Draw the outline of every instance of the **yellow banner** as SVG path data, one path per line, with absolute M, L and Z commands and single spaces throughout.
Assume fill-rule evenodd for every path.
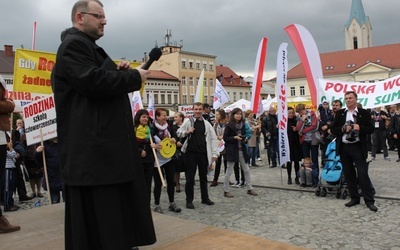
M 53 53 L 34 51 L 30 50 L 18 49 L 15 51 L 14 70 L 14 79 L 13 83 L 14 87 L 13 90 L 16 91 L 36 93 L 50 94 L 52 93 L 50 76 L 55 62 L 56 55 Z

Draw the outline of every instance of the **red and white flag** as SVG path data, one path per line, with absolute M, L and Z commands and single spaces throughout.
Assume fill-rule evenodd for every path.
M 288 140 L 287 129 L 288 118 L 287 99 L 287 71 L 288 67 L 287 50 L 287 43 L 282 43 L 279 48 L 277 59 L 277 69 L 276 88 L 276 92 L 278 111 L 277 113 L 278 117 L 278 136 L 279 154 L 280 164 L 283 165 L 290 161 L 290 149 Z
M 154 120 L 155 118 L 154 113 L 155 115 L 154 110 L 155 112 L 154 107 L 154 96 L 152 91 L 150 91 L 149 94 L 148 102 L 148 106 L 147 111 L 149 112 L 149 116 Z
M 224 104 L 230 101 L 230 99 L 229 95 L 222 85 L 219 81 L 220 80 L 216 79 L 215 92 L 214 94 L 213 107 L 215 110 L 219 108 Z
M 319 79 L 323 79 L 322 67 L 319 52 L 315 41 L 310 33 L 307 29 L 302 26 L 298 24 L 291 24 L 284 29 L 288 34 L 292 41 L 301 60 L 303 67 L 305 71 L 306 77 L 310 91 L 311 97 L 312 102 L 314 106 L 318 106 L 319 99 L 318 92 L 318 85 Z
M 256 115 L 256 117 L 260 116 L 263 112 L 263 107 L 261 99 L 262 78 L 263 78 L 264 67 L 266 59 L 267 45 L 267 38 L 263 37 L 259 45 L 255 66 L 253 81 L 252 89 L 251 104 L 251 109 Z
M 131 100 L 132 112 L 133 116 L 135 115 L 138 110 L 143 109 L 143 105 L 140 93 L 140 91 L 136 91 L 134 92 L 133 92 Z

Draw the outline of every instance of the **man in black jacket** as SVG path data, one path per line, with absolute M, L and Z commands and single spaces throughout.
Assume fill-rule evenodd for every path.
M 121 62 L 117 66 L 100 46 L 94 42 L 104 35 L 104 28 L 107 23 L 102 3 L 96 0 L 82 0 L 75 3 L 71 14 L 73 27 L 67 31 L 57 53 L 56 62 L 52 75 L 52 79 L 57 118 L 57 128 L 62 178 L 65 184 L 66 201 L 65 208 L 65 249 L 130 249 L 137 246 L 153 244 L 156 240 L 143 172 L 135 138 L 132 113 L 128 93 L 139 90 L 147 78 L 149 71 L 138 69 L 131 69 L 129 62 Z
M 349 192 L 351 197 L 351 201 L 345 204 L 348 208 L 354 206 L 360 203 L 360 196 L 358 190 L 358 185 L 359 185 L 364 195 L 364 200 L 366 205 L 370 210 L 375 212 L 378 210 L 374 203 L 375 202 L 371 182 L 368 173 L 368 168 L 366 160 L 368 155 L 367 146 L 367 134 L 371 134 L 374 129 L 368 110 L 357 108 L 357 94 L 352 91 L 347 91 L 345 95 L 346 108 L 340 110 L 336 113 L 334 123 L 331 129 L 332 133 L 337 136 L 336 150 L 336 154 L 340 155 L 344 173 L 347 183 Z

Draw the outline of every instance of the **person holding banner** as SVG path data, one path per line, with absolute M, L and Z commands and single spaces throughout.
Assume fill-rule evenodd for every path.
M 373 212 L 377 212 L 378 208 L 373 204 L 375 203 L 372 184 L 368 172 L 368 166 L 366 160 L 368 156 L 367 143 L 367 134 L 371 134 L 374 130 L 370 115 L 368 111 L 361 108 L 357 108 L 357 94 L 352 91 L 347 91 L 345 95 L 346 108 L 339 110 L 335 116 L 335 120 L 331 129 L 332 133 L 337 136 L 336 151 L 336 155 L 340 155 L 341 163 L 342 161 L 344 175 L 346 180 L 351 199 L 345 206 L 350 207 L 354 206 L 360 203 L 360 195 L 358 191 L 358 185 L 359 185 L 363 194 L 366 206 Z
M 155 148 L 155 144 L 150 141 L 151 132 L 150 125 L 150 121 L 149 112 L 144 109 L 140 109 L 135 113 L 134 122 L 135 126 L 136 138 L 138 145 L 138 149 L 141 157 L 144 174 L 147 189 L 146 191 L 148 195 L 148 201 L 150 205 L 152 184 L 153 172 L 155 161 L 153 150 Z
M 153 167 L 160 167 L 165 174 L 167 183 L 167 192 L 170 204 L 168 210 L 177 213 L 181 212 L 181 208 L 177 206 L 174 200 L 175 190 L 174 179 L 175 171 L 175 167 L 174 163 L 172 159 L 173 154 L 170 155 L 167 147 L 164 148 L 165 144 L 161 142 L 164 140 L 169 140 L 169 143 L 176 144 L 176 141 L 172 134 L 172 129 L 169 125 L 167 121 L 168 117 L 167 113 L 168 111 L 164 108 L 158 108 L 155 112 L 155 118 L 154 122 L 151 127 L 151 132 L 153 139 L 154 143 L 156 144 L 157 154 L 156 156 L 158 160 L 159 166 L 155 165 Z M 153 170 L 154 186 L 153 194 L 155 206 L 154 211 L 160 213 L 164 213 L 160 205 L 160 201 L 162 186 L 161 176 L 159 171 Z
M 13 112 L 15 107 L 14 103 L 11 99 L 5 98 L 5 94 L 6 86 L 4 79 L 0 76 L 0 135 L 0 180 L 2 180 L 5 174 L 5 170 L 7 153 L 7 140 L 6 131 L 10 131 L 11 127 L 9 116 L 9 114 Z M 8 233 L 18 231 L 20 230 L 20 226 L 10 224 L 3 214 L 0 207 L 0 233 Z M 3 191 L 0 184 L 0 195 Z
M 59 144 L 62 179 L 65 185 L 65 249 L 126 249 L 155 243 L 156 237 L 150 207 L 148 202 L 144 175 L 135 135 L 132 111 L 128 94 L 140 89 L 147 78 L 149 71 L 141 69 L 131 69 L 129 61 L 121 61 L 117 65 L 95 41 L 104 36 L 104 29 L 107 22 L 102 2 L 95 0 L 80 0 L 73 5 L 71 16 L 73 27 L 68 31 L 58 50 L 51 78 L 57 115 L 57 135 Z

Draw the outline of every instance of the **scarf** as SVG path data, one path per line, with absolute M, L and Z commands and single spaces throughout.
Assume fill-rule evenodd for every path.
M 147 139 L 151 138 L 150 137 L 150 127 L 146 125 L 145 126 L 141 125 L 139 125 L 136 129 L 136 136 L 137 138 L 142 140 Z
M 169 134 L 170 136 L 168 129 L 168 123 L 166 123 L 163 125 L 158 124 L 157 121 L 155 121 L 154 125 L 155 123 L 155 125 L 158 130 L 158 134 L 156 135 L 160 138 L 161 142 L 164 138 L 169 137 L 170 137 Z

